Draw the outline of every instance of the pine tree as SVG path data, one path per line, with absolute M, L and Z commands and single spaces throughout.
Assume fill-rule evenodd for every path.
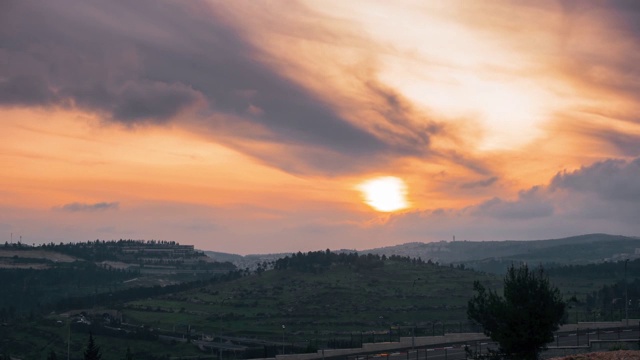
M 485 334 L 500 344 L 500 352 L 508 359 L 537 359 L 541 350 L 554 339 L 553 332 L 557 330 L 562 322 L 566 306 L 559 291 L 555 286 L 551 285 L 542 268 L 536 271 L 530 271 L 526 265 L 516 268 L 512 264 L 504 280 L 503 297 L 491 290 L 487 291 L 477 280 L 474 284 L 475 296 L 469 301 L 467 313 L 469 318 L 481 324 Z
M 127 347 L 126 353 L 125 355 L 125 359 L 123 360 L 133 360 L 133 357 L 131 352 L 130 347 Z
M 88 344 L 86 349 L 84 353 L 84 360 L 100 360 L 101 356 L 100 347 L 95 345 L 95 343 L 91 332 L 90 334 Z

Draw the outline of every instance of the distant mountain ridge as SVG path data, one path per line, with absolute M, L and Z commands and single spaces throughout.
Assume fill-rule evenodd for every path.
M 435 262 L 460 264 L 484 271 L 501 272 L 512 263 L 526 262 L 532 264 L 553 265 L 582 264 L 640 258 L 640 238 L 617 235 L 599 234 L 587 234 L 557 239 L 518 241 L 443 241 L 432 243 L 410 243 L 399 245 L 362 251 L 359 253 L 365 253 L 419 257 L 425 260 L 429 259 Z
M 640 258 L 640 238 L 618 235 L 595 233 L 556 239 L 532 240 L 478 241 L 463 240 L 459 241 L 441 241 L 428 243 L 414 242 L 391 246 L 358 251 L 354 250 L 334 250 L 338 252 L 356 252 L 360 254 L 394 255 L 405 256 L 447 264 L 463 264 L 481 271 L 501 272 L 512 263 L 526 262 L 532 264 L 551 265 L 582 264 Z M 217 261 L 228 261 L 240 268 L 255 268 L 259 263 L 273 261 L 291 254 L 292 253 L 268 254 L 257 254 L 245 256 L 211 251 L 203 251 Z

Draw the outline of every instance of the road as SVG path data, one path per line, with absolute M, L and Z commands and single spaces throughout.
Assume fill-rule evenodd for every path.
M 458 360 L 466 359 L 465 350 L 465 344 L 453 344 L 451 345 L 432 348 L 373 354 L 349 356 L 348 360 Z M 600 340 L 639 339 L 640 333 L 637 327 L 626 329 L 612 329 L 584 330 L 558 333 L 555 341 L 548 344 L 548 348 L 559 347 L 564 347 L 587 346 L 589 341 Z M 497 349 L 498 345 L 492 342 L 470 342 L 466 345 L 473 351 L 480 351 L 485 354 L 488 348 Z

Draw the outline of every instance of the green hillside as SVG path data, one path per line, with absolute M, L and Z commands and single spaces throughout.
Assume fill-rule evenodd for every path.
M 351 347 L 363 342 L 396 340 L 400 336 L 441 334 L 439 333 L 478 330 L 466 322 L 466 304 L 472 295 L 473 281 L 478 280 L 498 291 L 502 284 L 502 276 L 474 271 L 463 266 L 441 265 L 432 262 L 396 256 L 359 255 L 355 253 L 321 251 L 304 254 L 300 253 L 260 265 L 255 271 L 237 270 L 227 274 L 176 285 L 132 288 L 65 300 L 64 306 L 78 305 L 72 311 L 44 316 L 0 313 L 5 325 L 0 328 L 0 337 L 7 339 L 5 349 L 23 359 L 41 359 L 52 349 L 64 354 L 66 332 L 70 323 L 72 338 L 72 358 L 78 358 L 89 331 L 93 332 L 107 354 L 121 354 L 124 346 L 130 346 L 138 358 L 161 358 L 217 352 L 222 346 L 223 357 L 232 358 L 273 356 L 284 345 L 291 351 L 311 351 L 319 347 Z M 548 269 L 552 283 L 559 287 L 566 301 L 572 298 L 567 321 L 598 321 L 619 319 L 624 309 L 614 299 L 621 297 L 624 262 L 608 262 L 597 264 L 560 266 Z M 633 304 L 638 304 L 640 259 L 628 263 L 627 276 L 631 285 L 629 295 Z M 200 351 L 196 345 L 206 338 L 210 347 Z
M 408 325 L 438 321 L 458 321 L 466 319 L 466 302 L 471 295 L 473 280 L 479 280 L 495 284 L 499 283 L 497 277 L 460 269 L 401 259 L 382 260 L 371 256 L 375 260 L 361 264 L 333 263 L 321 270 L 312 266 L 313 271 L 291 268 L 261 272 L 226 283 L 217 283 L 189 291 L 127 303 L 122 311 L 127 321 L 146 324 L 165 329 L 172 329 L 175 324 L 189 324 L 199 332 L 236 334 L 265 335 L 278 333 L 282 325 L 296 332 L 313 333 L 319 331 L 355 331 L 385 329 L 393 325 Z
M 97 297 L 132 288 L 155 286 L 164 286 L 199 280 L 208 279 L 214 274 L 222 274 L 235 270 L 235 266 L 227 262 L 216 262 L 195 249 L 190 245 L 182 245 L 172 242 L 122 240 L 116 241 L 96 241 L 83 243 L 51 244 L 32 246 L 17 243 L 0 246 L 0 282 L 3 292 L 0 298 L 0 312 L 30 314 L 48 313 L 53 310 L 62 310 L 67 299 L 81 297 Z M 87 305 L 95 301 L 85 301 Z

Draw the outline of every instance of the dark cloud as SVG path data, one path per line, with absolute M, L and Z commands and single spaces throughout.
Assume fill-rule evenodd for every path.
M 613 22 L 625 30 L 631 35 L 635 37 L 640 36 L 640 2 L 633 0 L 614 0 L 605 3 L 613 9 Z
M 117 19 L 134 21 L 136 16 L 121 16 L 124 8 L 113 3 L 89 5 L 81 2 L 69 1 L 43 4 L 31 1 L 10 1 L 6 7 L 8 11 L 0 32 L 0 41 L 3 45 L 0 56 L 6 65 L 0 68 L 0 97 L 3 105 L 40 105 L 75 106 L 104 114 L 109 119 L 129 124 L 144 121 L 164 122 L 198 100 L 198 93 L 176 79 L 171 81 L 157 81 L 143 72 L 144 55 L 138 52 L 140 42 L 136 40 L 135 29 L 129 27 L 134 24 L 116 23 Z
M 0 80 L 0 105 L 16 105 L 20 106 L 43 105 L 48 105 L 57 101 L 57 95 L 49 89 L 48 85 L 38 77 L 23 74 Z
M 609 129 L 598 129 L 590 134 L 590 135 L 597 138 L 601 141 L 605 142 L 615 149 L 622 156 L 640 156 L 640 135 L 627 133 Z
M 494 176 L 486 179 L 471 182 L 467 182 L 460 185 L 460 188 L 466 189 L 470 189 L 482 187 L 488 187 L 494 184 L 498 179 L 498 177 Z
M 478 216 L 492 217 L 506 219 L 523 219 L 521 220 L 551 216 L 554 212 L 554 206 L 552 202 L 546 199 L 543 195 L 543 188 L 537 186 L 527 190 L 520 191 L 516 200 L 512 201 L 506 201 L 496 197 L 480 204 L 470 209 L 471 214 Z
M 492 172 L 489 165 L 486 163 L 477 159 L 456 151 L 449 151 L 439 155 L 454 162 L 464 167 L 477 173 L 478 174 L 487 176 L 492 174 Z
M 552 180 L 550 186 L 551 189 L 562 189 L 580 193 L 589 193 L 597 195 L 601 199 L 613 201 L 631 202 L 635 204 L 640 203 L 640 158 L 637 158 L 632 161 L 628 161 L 617 159 L 610 159 L 587 166 L 571 172 L 565 171 L 557 174 Z
M 118 202 L 101 202 L 92 204 L 75 202 L 66 204 L 56 207 L 52 208 L 57 211 L 72 212 L 91 212 L 111 210 L 116 210 L 120 207 Z
M 129 82 L 124 85 L 118 95 L 114 100 L 112 106 L 113 108 L 112 113 L 115 119 L 126 122 L 131 122 L 140 120 L 161 121 L 175 116 L 179 111 L 196 102 L 200 96 L 199 93 L 188 87 L 181 84 L 169 84 L 161 82 Z
M 609 159 L 572 171 L 564 171 L 556 174 L 548 184 L 533 187 L 527 190 L 521 190 L 516 199 L 511 200 L 495 197 L 476 205 L 461 209 L 450 209 L 447 213 L 452 218 L 466 218 L 465 222 L 472 223 L 479 219 L 555 222 L 560 229 L 561 223 L 574 224 L 587 221 L 593 230 L 597 230 L 596 224 L 611 229 L 618 225 L 626 228 L 637 226 L 637 219 L 640 213 L 640 157 L 630 161 L 615 159 Z M 428 217 L 436 214 L 426 211 L 420 213 Z M 486 180 L 486 183 L 493 183 L 492 178 Z
M 369 73 L 366 77 L 361 79 L 371 100 L 365 105 L 376 113 L 382 122 L 376 129 L 384 134 L 386 141 L 393 143 L 401 149 L 408 155 L 416 155 L 428 149 L 433 135 L 444 132 L 443 126 L 432 121 L 425 116 L 421 116 L 413 107 L 411 103 L 395 90 L 375 80 L 370 80 L 376 76 Z
M 381 108 L 374 110 L 387 119 L 390 125 L 372 132 L 352 124 L 316 94 L 279 73 L 273 65 L 261 60 L 269 57 L 245 39 L 242 29 L 235 28 L 221 8 L 204 1 L 177 2 L 157 0 L 92 2 L 69 0 L 46 2 L 21 0 L 7 2 L 3 7 L 3 22 L 0 26 L 0 62 L 0 105 L 78 107 L 101 114 L 103 118 L 128 125 L 142 123 L 161 123 L 176 119 L 185 110 L 192 109 L 198 120 L 216 140 L 232 145 L 245 141 L 275 143 L 295 154 L 304 169 L 331 172 L 349 171 L 367 164 L 377 164 L 396 155 L 422 156 L 429 153 L 430 137 L 439 130 L 432 122 L 410 122 L 408 106 L 401 96 L 379 86 L 370 86 L 368 91 L 376 97 L 385 99 Z M 258 150 L 246 147 L 242 150 L 282 168 L 294 167 L 265 150 Z M 300 147 L 313 148 L 297 155 Z M 342 163 L 336 163 L 335 154 L 340 154 Z

